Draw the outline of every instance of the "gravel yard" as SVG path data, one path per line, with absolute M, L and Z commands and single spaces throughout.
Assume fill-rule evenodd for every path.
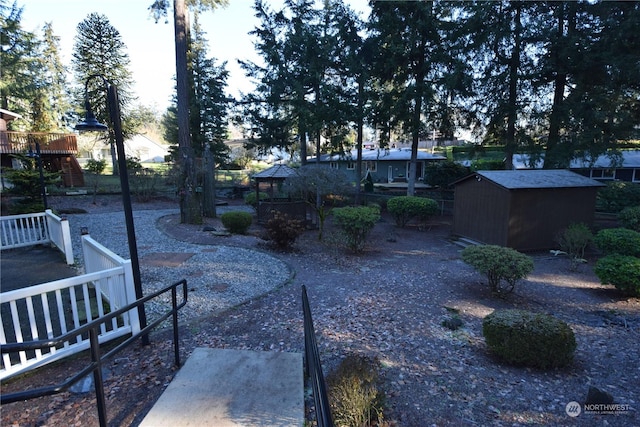
M 438 218 L 428 230 L 399 229 L 386 217 L 376 226 L 365 254 L 355 256 L 335 247 L 338 235 L 330 223 L 323 242 L 318 242 L 316 231 L 308 231 L 298 240 L 295 251 L 287 253 L 272 252 L 259 237 L 260 227 L 252 227 L 248 236 L 220 237 L 200 226 L 180 224 L 177 208 L 169 201 L 135 205 L 135 220 L 144 223 L 143 217 L 154 218 L 146 237 L 142 226 L 137 230 L 144 286 L 162 286 L 181 275 L 187 276 L 191 296 L 183 312 L 180 344 L 184 359 L 195 347 L 204 347 L 303 352 L 301 285 L 307 285 L 325 375 L 347 354 L 358 353 L 379 359 L 387 400 L 386 419 L 398 426 L 521 426 L 538 425 L 561 426 L 640 426 L 640 300 L 621 296 L 614 288 L 600 285 L 592 270 L 593 261 L 572 271 L 568 260 L 545 253 L 534 254 L 535 270 L 506 300 L 492 296 L 483 278 L 459 259 L 460 248 L 450 242 L 447 219 Z M 481 332 L 482 318 L 497 308 L 519 308 L 550 313 L 571 324 L 578 343 L 574 365 L 562 370 L 540 371 L 503 365 L 488 355 Z M 152 335 L 149 347 L 135 345 L 112 360 L 105 384 L 110 425 L 138 425 L 174 375 L 170 332 L 160 331 Z M 64 394 L 3 406 L 1 422 L 5 426 L 66 425 L 97 426 L 94 394 Z M 606 391 L 628 409 L 616 415 L 583 414 L 572 418 L 564 411 L 568 402 L 584 402 L 590 385 Z M 68 214 L 72 230 L 87 218 L 105 224 L 120 208 L 117 198 L 104 198 L 96 205 L 70 198 L 50 201 L 53 208 L 82 207 L 90 214 Z M 114 221 L 103 237 L 94 224 L 90 226 L 91 235 L 125 257 L 124 219 Z M 144 262 L 158 253 L 195 253 L 178 267 L 154 266 Z M 46 368 L 47 381 L 64 379 L 78 364 L 73 361 Z M 42 384 L 42 374 L 3 384 L 3 392 Z M 464 326 L 455 332 L 441 325 L 456 312 Z M 209 219 L 206 226 L 220 228 L 219 220 Z M 228 292 L 229 297 L 219 303 L 212 300 Z

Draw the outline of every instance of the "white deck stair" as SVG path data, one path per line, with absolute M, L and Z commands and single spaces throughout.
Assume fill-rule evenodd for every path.
M 242 426 L 246 427 L 261 426 L 304 426 L 304 399 L 303 362 L 302 353 L 264 352 L 224 349 L 196 348 L 139 426 L 146 427 L 160 427 L 205 426 L 227 427 Z

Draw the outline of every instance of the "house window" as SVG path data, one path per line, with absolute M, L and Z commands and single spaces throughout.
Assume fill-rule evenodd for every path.
M 611 180 L 615 179 L 615 169 L 591 169 L 590 172 L 590 176 L 592 179 Z
M 633 170 L 632 181 L 633 182 L 640 182 L 640 169 L 637 168 Z
M 365 170 L 367 170 L 371 172 L 377 172 L 377 162 L 375 161 L 366 161 L 365 164 Z
M 330 168 L 333 169 L 339 170 L 339 166 L 338 162 L 330 162 Z
M 351 161 L 347 162 L 347 164 L 346 169 L 349 170 L 355 170 L 355 166 L 356 166 L 355 162 L 352 162 Z

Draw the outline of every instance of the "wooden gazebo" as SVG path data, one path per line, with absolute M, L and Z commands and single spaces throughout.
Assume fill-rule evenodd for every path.
M 269 219 L 271 210 L 275 210 L 286 213 L 291 217 L 306 220 L 306 206 L 304 201 L 294 201 L 289 197 L 281 194 L 281 188 L 284 180 L 296 174 L 294 169 L 286 165 L 281 164 L 277 164 L 254 175 L 257 206 L 257 212 L 258 222 L 265 222 Z M 269 198 L 260 201 L 260 192 L 269 194 Z

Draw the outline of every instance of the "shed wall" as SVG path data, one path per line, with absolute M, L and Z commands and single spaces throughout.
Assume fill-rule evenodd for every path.
M 572 223 L 584 223 L 588 225 L 593 224 L 597 187 L 582 188 L 525 189 L 517 190 L 511 190 L 512 195 L 511 199 L 510 214 L 508 221 L 508 234 L 506 246 L 519 250 L 525 251 L 549 249 L 557 248 L 556 235 Z
M 510 201 L 510 193 L 505 189 L 485 179 L 478 180 L 472 178 L 458 184 L 455 189 L 453 234 L 465 237 L 487 244 L 506 245 L 508 236 L 507 231 Z

